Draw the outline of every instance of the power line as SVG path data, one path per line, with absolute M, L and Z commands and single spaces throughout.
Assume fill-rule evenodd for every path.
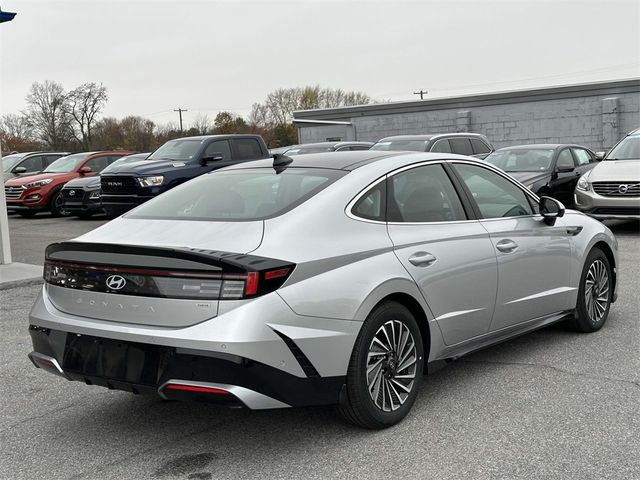
M 422 89 L 418 92 L 413 92 L 414 95 L 420 95 L 420 99 L 422 100 L 423 99 L 423 95 L 428 93 L 428 91 Z
M 180 131 L 183 132 L 183 123 L 182 114 L 183 112 L 187 112 L 188 110 L 180 108 L 176 109 L 174 109 L 174 112 L 178 112 L 179 113 L 180 125 Z

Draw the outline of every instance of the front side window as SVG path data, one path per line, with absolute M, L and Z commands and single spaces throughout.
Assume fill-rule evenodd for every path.
M 67 156 L 60 158 L 47 167 L 44 171 L 44 173 L 68 173 L 74 171 L 80 163 L 84 161 L 89 154 L 85 153 L 76 154 Z
M 557 164 L 557 168 L 571 168 L 575 167 L 573 158 L 570 149 L 567 148 L 561 151 L 558 157 Z
M 475 165 L 463 164 L 453 164 L 470 192 L 484 218 L 497 218 L 529 215 L 533 213 L 526 195 L 519 187 L 500 175 L 487 169 Z
M 203 154 L 203 158 L 213 157 L 216 154 L 221 154 L 224 160 L 231 160 L 232 157 L 229 142 L 228 140 L 219 140 L 211 143 L 207 146 Z
M 109 165 L 111 157 L 105 156 L 97 157 L 91 159 L 84 164 L 83 167 L 90 167 L 92 172 L 99 172 Z
M 635 135 L 630 135 L 625 138 L 607 154 L 605 160 L 613 161 L 618 160 L 636 160 L 640 159 L 640 134 L 633 134 Z
M 43 168 L 42 162 L 43 158 L 42 156 L 35 156 L 27 159 L 18 165 L 19 167 L 23 167 L 26 169 L 25 172 L 37 172 L 42 170 Z
M 470 142 L 468 138 L 461 138 L 457 137 L 455 138 L 451 138 L 449 139 L 451 147 L 453 153 L 463 155 L 472 155 L 473 151 Z
M 442 139 L 437 141 L 433 144 L 433 145 L 430 150 L 430 152 L 443 153 L 451 153 L 451 148 L 448 139 Z
M 456 192 L 441 164 L 434 164 L 413 168 L 397 174 L 390 178 L 388 185 L 387 218 L 389 222 L 436 222 L 466 220 L 466 215 Z
M 278 174 L 273 168 L 250 168 L 252 169 L 221 170 L 195 178 L 143 204 L 126 217 L 174 220 L 245 221 L 262 220 L 280 215 L 298 206 L 346 174 L 346 171 L 314 168 L 288 168 Z

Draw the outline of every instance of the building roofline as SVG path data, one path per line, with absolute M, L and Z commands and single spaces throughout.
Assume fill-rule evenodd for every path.
M 355 117 L 417 112 L 436 110 L 476 107 L 480 106 L 539 101 L 552 100 L 577 97 L 611 95 L 627 93 L 640 93 L 640 77 L 627 79 L 589 83 L 584 83 L 560 86 L 516 90 L 478 94 L 473 94 L 429 99 L 332 108 L 328 109 L 304 110 L 294 112 L 294 123 L 309 123 L 309 121 L 330 121 L 334 122 Z

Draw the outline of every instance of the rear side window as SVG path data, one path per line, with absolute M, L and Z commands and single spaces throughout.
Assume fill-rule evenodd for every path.
M 472 155 L 473 151 L 470 142 L 468 138 L 463 138 L 457 137 L 455 138 L 450 138 L 449 140 L 451 147 L 453 153 L 463 155 Z
M 470 140 L 471 142 L 474 154 L 482 154 L 489 153 L 491 150 L 488 145 L 487 145 L 481 140 L 477 138 L 471 138 Z
M 387 218 L 389 222 L 434 222 L 466 220 L 466 215 L 456 192 L 449 178 L 441 165 L 437 164 L 418 167 L 396 174 L 389 180 L 388 193 Z
M 251 169 L 223 170 L 210 174 L 203 175 L 185 183 L 145 203 L 126 217 L 133 218 L 146 218 L 176 220 L 245 221 L 262 220 L 280 215 L 294 208 L 307 200 L 347 173 L 343 170 L 288 168 L 277 174 L 273 168 L 253 168 Z
M 386 181 L 381 181 L 373 187 L 355 203 L 351 211 L 353 215 L 364 219 L 380 221 L 385 221 L 386 199 Z
M 430 152 L 443 153 L 451 153 L 451 148 L 448 139 L 442 139 L 437 141 L 433 144 L 433 145 L 430 150 Z
M 455 168 L 459 173 L 471 194 L 484 218 L 496 218 L 528 215 L 532 214 L 531 206 L 524 192 L 516 185 L 494 172 L 478 166 L 465 164 L 455 164 Z
M 232 142 L 235 147 L 236 151 L 236 160 L 251 160 L 263 158 L 263 154 L 260 145 L 256 139 L 249 138 L 245 139 L 233 139 Z

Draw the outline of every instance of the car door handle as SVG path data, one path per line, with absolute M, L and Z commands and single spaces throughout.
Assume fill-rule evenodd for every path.
M 500 251 L 504 253 L 511 253 L 517 250 L 518 246 L 518 244 L 512 240 L 508 239 L 505 239 L 500 241 L 496 244 L 496 248 Z
M 413 254 L 413 255 L 409 257 L 408 261 L 412 264 L 419 267 L 426 267 L 432 265 L 436 261 L 436 257 L 430 253 L 420 251 L 422 252 L 417 252 Z

